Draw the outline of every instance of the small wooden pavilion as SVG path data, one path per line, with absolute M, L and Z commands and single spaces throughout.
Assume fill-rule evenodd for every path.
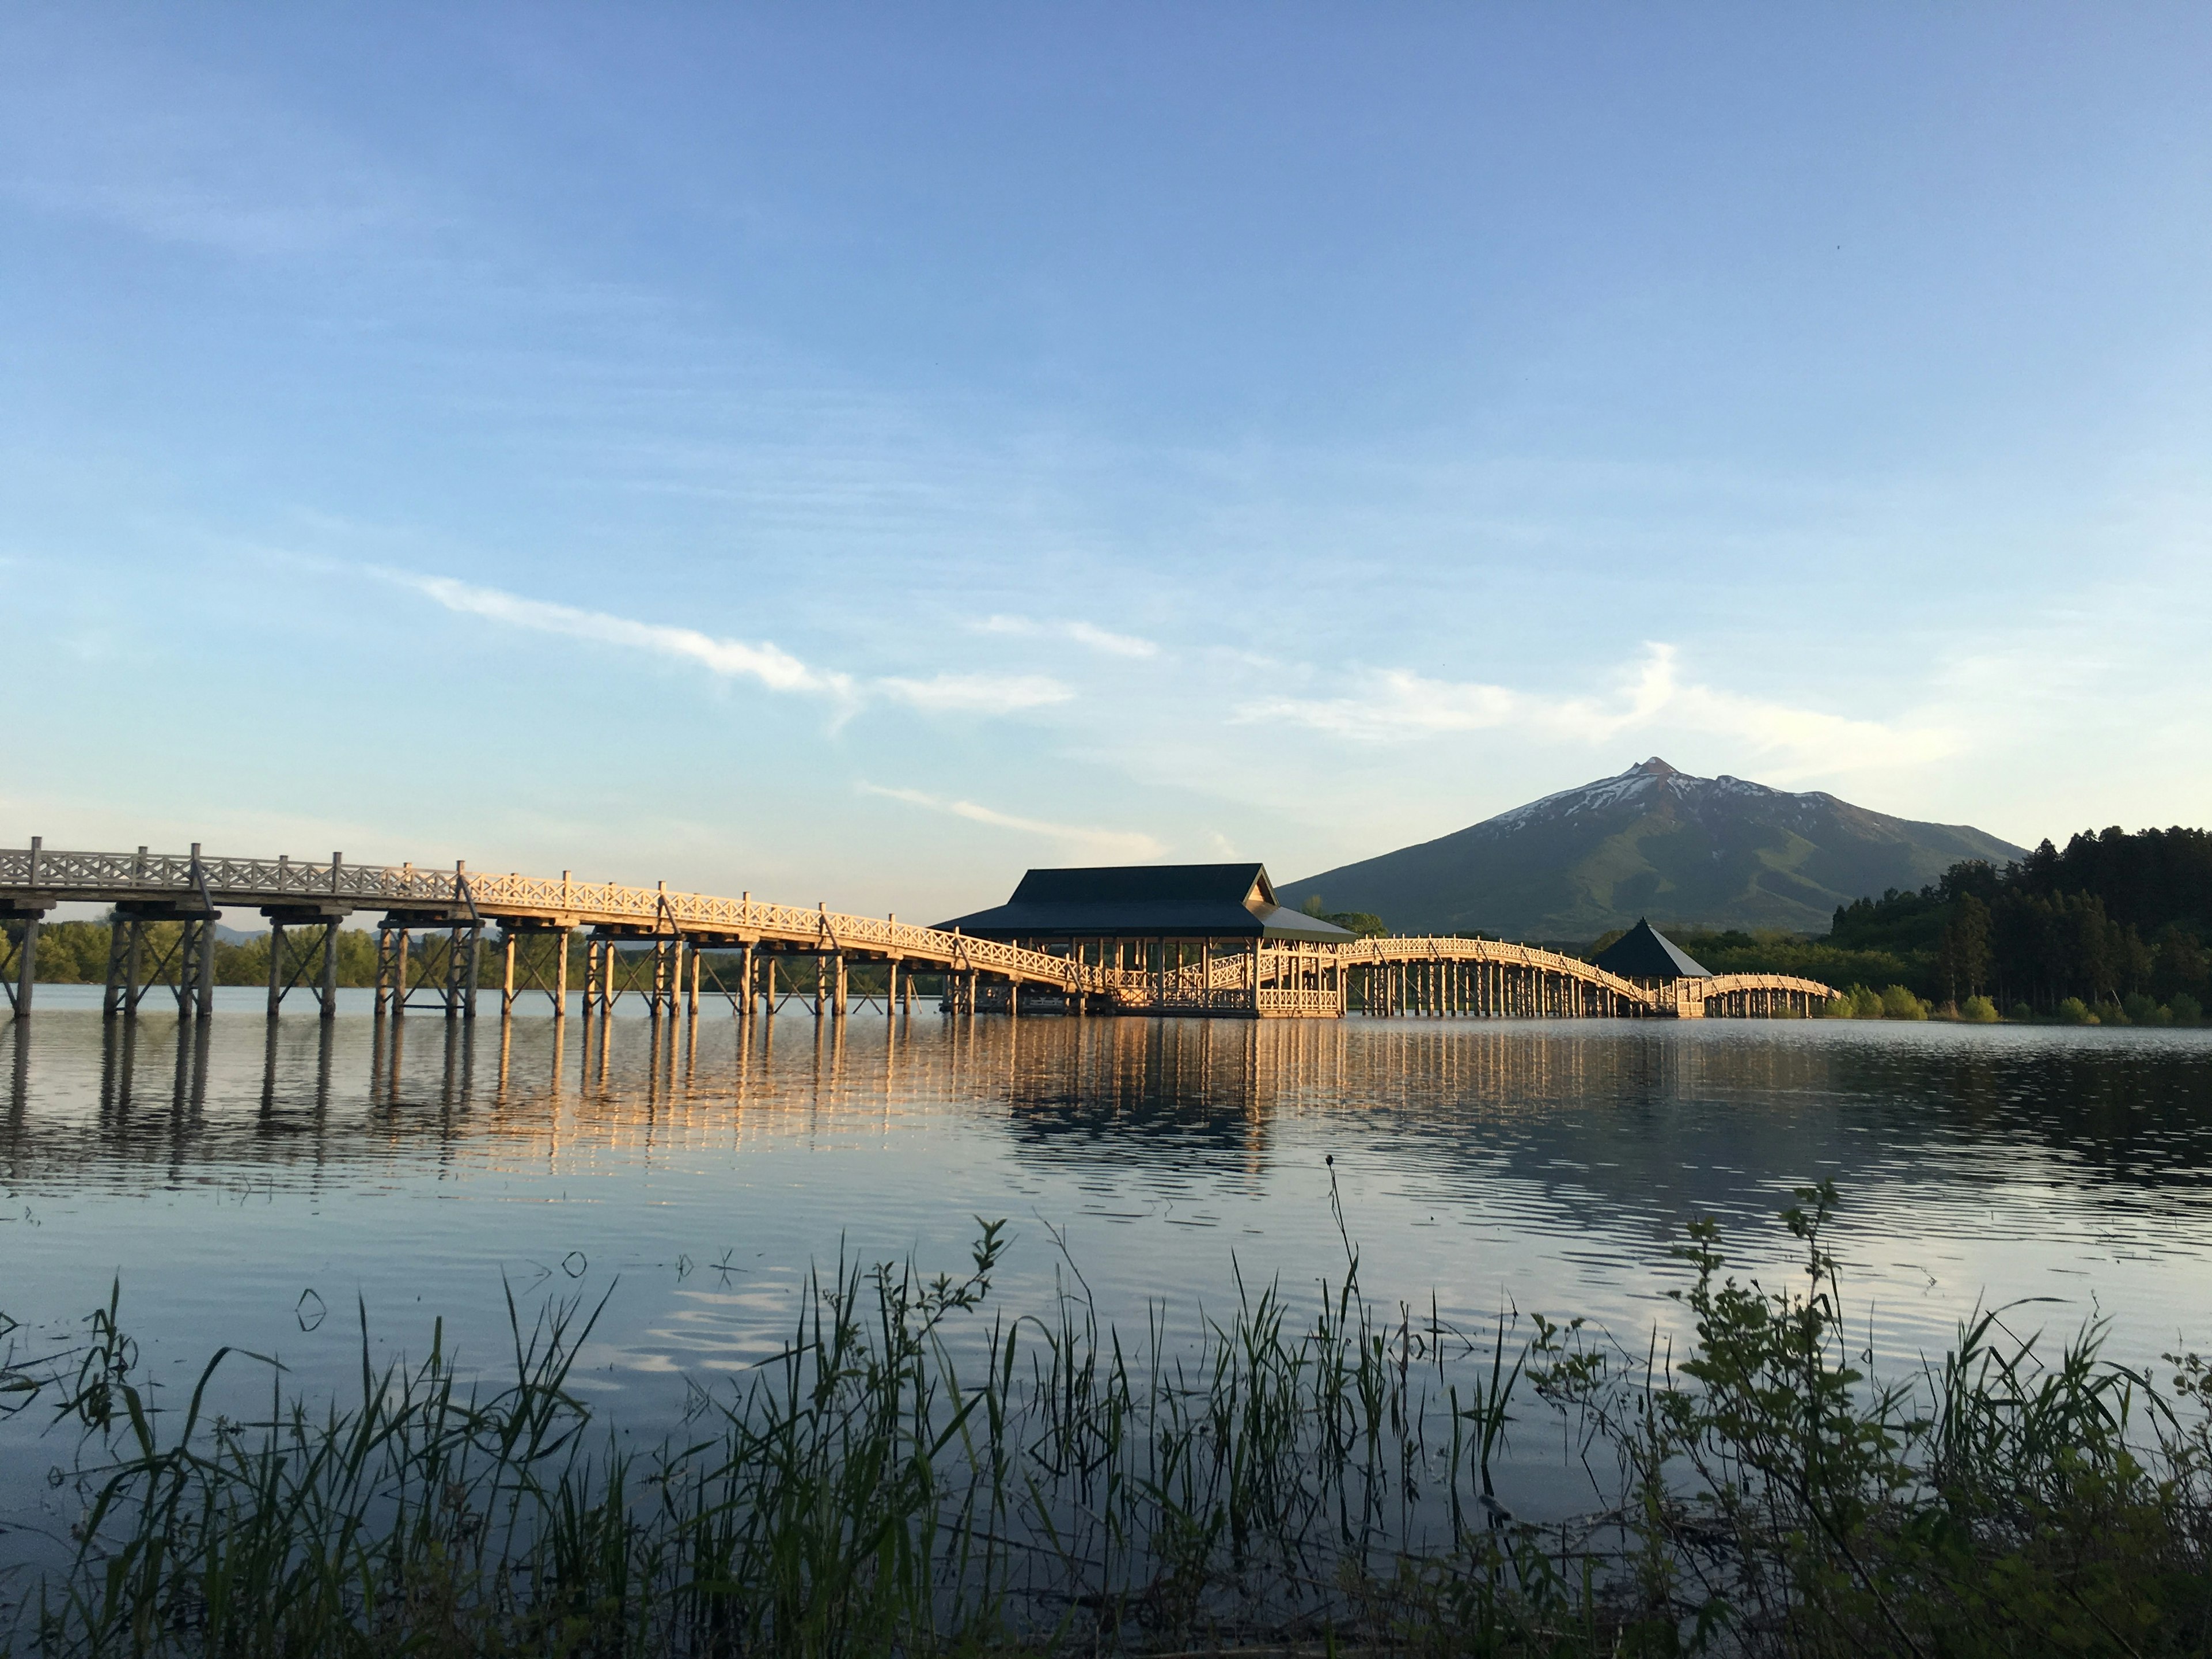
M 1648 984 L 1665 984 L 1685 979 L 1712 978 L 1711 971 L 1693 959 L 1641 916 L 1637 924 L 1615 942 L 1590 960 L 1593 966 L 1625 978 Z
M 1118 976 L 1113 1006 L 1130 1012 L 1259 1017 L 1342 1014 L 1345 1004 L 1344 972 L 1335 950 L 1357 936 L 1326 921 L 1281 906 L 1263 864 L 1232 863 L 1030 869 L 1006 903 L 938 924 L 969 936 L 1012 943 L 1106 969 Z

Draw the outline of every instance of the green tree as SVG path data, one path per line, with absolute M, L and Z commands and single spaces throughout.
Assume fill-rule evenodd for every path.
M 1954 1004 L 1981 993 L 1989 979 L 1990 965 L 1990 911 L 1979 897 L 1970 892 L 1961 894 L 1954 902 L 1938 942 L 1937 969 L 1945 1002 Z

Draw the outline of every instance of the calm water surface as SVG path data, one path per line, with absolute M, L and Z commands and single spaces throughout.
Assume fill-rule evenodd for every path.
M 1630 1340 L 1675 1318 L 1681 1224 L 1712 1215 L 1747 1267 L 1778 1270 L 1790 1253 L 1774 1216 L 1796 1185 L 1832 1177 L 1846 1200 L 1838 1240 L 1855 1312 L 1886 1358 L 1938 1350 L 1977 1300 L 2021 1301 L 2014 1323 L 2063 1331 L 2102 1313 L 2129 1358 L 2212 1339 L 2212 1034 L 1802 1022 L 1169 1022 L 853 1016 L 842 1029 L 789 1014 L 741 1034 L 726 1014 L 676 1031 L 620 1018 L 608 1043 L 541 1017 L 459 1027 L 416 1013 L 395 1032 L 361 1012 L 264 1022 L 253 992 L 227 993 L 204 1047 L 167 1015 L 105 1028 L 91 988 L 41 988 L 36 1017 L 0 1033 L 0 1304 L 33 1346 L 70 1340 L 119 1274 L 124 1316 L 154 1374 L 183 1382 L 223 1342 L 280 1358 L 303 1389 L 357 1387 L 362 1308 L 379 1357 L 422 1352 L 435 1315 L 465 1353 L 497 1368 L 510 1286 L 526 1316 L 556 1297 L 611 1292 L 579 1375 L 627 1427 L 657 1436 L 677 1420 L 686 1383 L 735 1373 L 781 1344 L 810 1261 L 914 1256 L 927 1268 L 964 1267 L 977 1216 L 1009 1218 L 1017 1242 L 994 1297 L 1033 1308 L 1079 1273 L 1107 1315 L 1134 1328 L 1158 1303 L 1179 1329 L 1268 1279 L 1302 1295 L 1345 1267 L 1328 1194 L 1336 1181 L 1369 1292 L 1482 1331 L 1501 1307 L 1589 1316 Z M 0 1521 L 26 1518 L 60 1449 L 23 1417 L 0 1430 Z M 266 1401 L 267 1378 L 239 1372 L 239 1397 Z

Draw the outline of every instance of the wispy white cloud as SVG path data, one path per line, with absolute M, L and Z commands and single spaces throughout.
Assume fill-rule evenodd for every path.
M 1669 729 L 1722 736 L 1743 744 L 1762 757 L 1820 770 L 1926 763 L 1955 753 L 1962 746 L 1959 733 L 1939 726 L 1887 724 L 1788 706 L 1682 680 L 1674 646 L 1653 642 L 1638 666 L 1607 695 L 1548 696 L 1486 683 L 1439 681 L 1402 669 L 1376 670 L 1360 676 L 1346 695 L 1324 698 L 1277 697 L 1249 702 L 1236 711 L 1241 721 L 1287 721 L 1361 742 L 1401 742 L 1450 733 L 1515 728 L 1565 740 L 1596 744 L 1638 730 Z
M 1164 849 L 1157 839 L 1141 832 L 1111 830 L 1091 826 L 1060 823 L 1006 813 L 967 800 L 950 799 L 915 790 L 861 783 L 857 786 L 862 793 L 897 801 L 980 823 L 1051 840 L 1090 858 L 1129 860 L 1158 857 Z
M 441 577 L 385 572 L 389 578 L 421 592 L 450 610 L 529 630 L 619 646 L 696 663 L 721 678 L 749 678 L 776 691 L 823 694 L 849 699 L 854 684 L 848 674 L 816 670 L 772 643 L 720 639 L 690 629 L 653 623 L 521 597 Z
M 750 680 L 775 692 L 823 696 L 854 708 L 872 698 L 892 702 L 929 713 L 1006 714 L 1064 702 L 1076 696 L 1073 689 L 1055 678 L 1037 674 L 945 673 L 927 678 L 890 676 L 863 679 L 844 672 L 816 668 L 770 641 L 746 641 L 524 597 L 447 578 L 381 570 L 379 574 L 424 595 L 449 610 L 523 629 L 611 645 L 696 664 L 720 678 Z
M 872 682 L 872 688 L 886 696 L 919 708 L 933 712 L 1006 713 L 1069 701 L 1075 695 L 1070 686 L 1044 675 L 942 674 L 926 679 L 889 677 Z
M 1101 653 L 1127 658 L 1145 658 L 1157 655 L 1160 647 L 1153 641 L 1137 636 L 1115 633 L 1082 620 L 1041 620 L 1024 617 L 1002 614 L 991 616 L 973 625 L 977 632 L 1022 637 L 1054 636 L 1072 640 Z

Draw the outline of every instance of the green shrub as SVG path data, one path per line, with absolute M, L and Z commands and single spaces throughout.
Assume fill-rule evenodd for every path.
M 1968 1023 L 1984 1024 L 1998 1022 L 2000 1017 L 1993 1002 L 1985 995 L 1974 995 L 1966 1000 L 1960 1011 L 1960 1018 Z
M 2172 998 L 2169 1006 L 2173 1023 L 2179 1025 L 2195 1025 L 2202 1024 L 2204 1018 L 2203 1007 L 2196 998 L 2186 993 L 2178 993 Z
M 2056 1016 L 2061 1024 L 2071 1025 L 2085 1025 L 2100 1024 L 2100 1018 L 2078 997 L 2068 997 L 2060 1002 L 2055 1011 Z
M 2025 1000 L 2013 1005 L 2008 1015 L 2009 1019 L 2018 1022 L 2027 1022 L 2033 1019 L 2034 1014 L 2033 1008 Z
M 1903 1020 L 1926 1020 L 1930 1013 L 1929 1006 L 1901 984 L 1893 984 L 1885 988 L 1879 998 L 1881 1018 Z

